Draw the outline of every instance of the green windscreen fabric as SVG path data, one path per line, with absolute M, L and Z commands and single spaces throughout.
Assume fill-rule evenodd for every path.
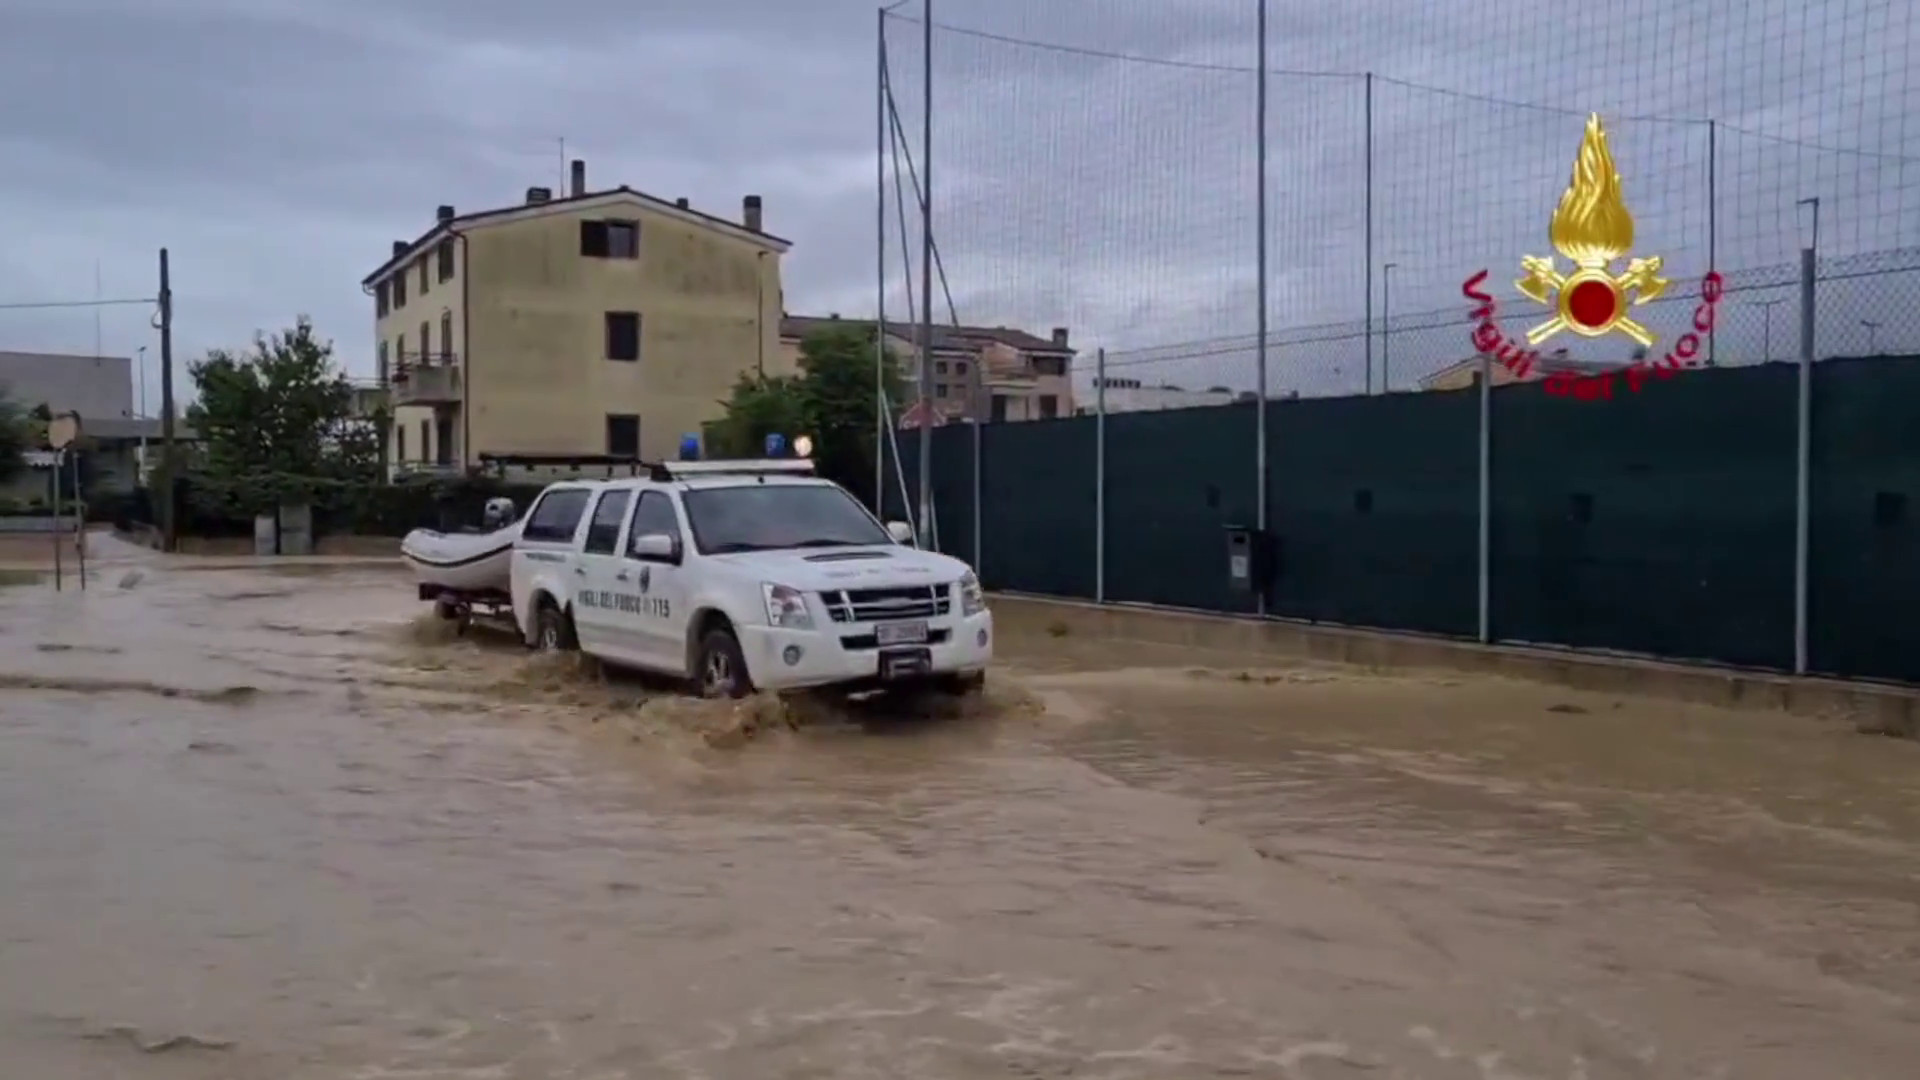
M 1477 632 L 1478 404 L 1476 392 L 1430 392 L 1273 403 L 1268 426 L 1270 519 L 1278 542 L 1278 572 L 1269 591 L 1269 614 L 1360 626 L 1467 635 Z
M 988 588 L 1082 598 L 1094 596 L 1095 569 L 1094 420 L 1088 417 L 985 424 L 981 431 L 981 485 L 982 555 L 976 567 Z
M 1820 363 L 1814 370 L 1811 434 L 1809 617 L 1809 665 L 1815 672 L 1920 682 L 1920 488 L 1920 358 L 1871 358 Z
M 1595 402 L 1552 396 L 1536 384 L 1498 388 L 1491 396 L 1490 616 L 1495 639 L 1786 669 L 1793 664 L 1797 369 L 1793 363 L 1688 372 Z M 1277 566 L 1265 603 L 1271 616 L 1471 637 L 1478 632 L 1479 392 L 1471 390 L 1269 403 L 1269 504 Z M 1809 636 L 1811 668 L 1822 673 L 1920 682 L 1920 621 L 1911 614 L 1920 595 L 1920 357 L 1824 360 L 1813 370 Z M 1228 587 L 1225 526 L 1256 522 L 1255 405 L 1109 415 L 1106 421 L 1106 598 L 1240 614 L 1253 605 Z M 975 563 L 989 587 L 1085 599 L 1095 595 L 1096 418 L 983 424 L 954 426 L 934 432 L 933 486 L 943 549 Z M 917 436 L 900 439 L 909 491 L 917 481 Z M 887 516 L 909 517 L 890 467 Z M 975 461 L 981 552 L 974 553 Z
M 1545 394 L 1536 386 L 1507 387 L 1493 394 L 1493 631 L 1499 639 L 1630 651 L 1769 667 L 1791 664 L 1795 424 L 1793 367 L 1774 366 L 1687 372 L 1673 379 L 1649 381 L 1636 395 L 1619 386 L 1612 401 L 1587 402 Z
M 1235 595 L 1229 588 L 1225 526 L 1254 524 L 1257 516 L 1256 411 L 1251 404 L 1116 414 L 1106 418 L 1106 599 L 1223 611 L 1252 611 L 1252 595 Z

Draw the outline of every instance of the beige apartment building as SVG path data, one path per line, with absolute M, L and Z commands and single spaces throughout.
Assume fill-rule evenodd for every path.
M 1576 360 L 1571 358 L 1564 348 L 1541 356 L 1538 362 L 1529 366 L 1524 377 L 1517 375 L 1504 365 L 1496 361 L 1489 364 L 1491 385 L 1497 387 L 1522 382 L 1540 381 L 1553 374 L 1591 375 L 1621 369 L 1624 365 Z M 1418 388 L 1425 391 L 1438 391 L 1468 389 L 1478 385 L 1481 357 L 1473 356 L 1450 364 L 1422 378 Z
M 376 367 L 394 414 L 389 450 L 394 471 L 471 468 L 486 454 L 675 456 L 682 436 L 718 416 L 740 372 L 789 370 L 780 338 L 781 258 L 791 244 L 763 231 L 760 197 L 745 196 L 737 222 L 693 209 L 686 199 L 667 201 L 628 188 L 588 191 L 584 161 L 571 161 L 570 191 L 557 199 L 548 188 L 529 188 L 522 204 L 461 215 L 440 205 L 433 225 L 414 241 L 394 241 L 389 258 L 362 281 L 376 308 Z
M 1030 420 L 1074 415 L 1074 400 L 1070 372 L 1074 355 L 1067 328 L 1054 328 L 1049 339 L 1007 327 L 933 326 L 933 405 L 943 422 L 966 418 L 989 421 Z M 780 327 L 780 346 L 784 362 L 797 366 L 802 339 L 816 331 L 842 326 L 857 326 L 871 332 L 872 320 L 843 319 L 839 314 L 821 317 L 784 315 Z M 918 326 L 890 321 L 887 326 L 888 347 L 900 358 L 909 401 L 894 404 L 905 411 L 917 396 Z

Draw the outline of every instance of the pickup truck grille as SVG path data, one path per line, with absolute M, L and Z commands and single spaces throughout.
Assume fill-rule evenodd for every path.
M 837 590 L 824 592 L 821 597 L 834 623 L 866 623 L 910 619 L 924 619 L 949 614 L 952 602 L 950 590 L 947 586 L 911 586 L 907 587 Z

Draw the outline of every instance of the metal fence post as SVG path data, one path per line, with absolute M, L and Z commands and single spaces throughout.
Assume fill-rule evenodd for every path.
M 1269 272 L 1268 200 L 1268 0 L 1259 0 L 1257 8 L 1257 69 L 1256 136 L 1257 190 L 1256 194 L 1257 362 L 1256 466 L 1255 470 L 1257 527 L 1264 545 L 1270 525 L 1268 498 L 1268 422 L 1269 418 L 1268 351 L 1269 325 L 1268 298 Z M 1261 588 L 1256 597 L 1256 612 L 1263 615 L 1266 611 L 1266 591 Z
M 1489 354 L 1482 350 L 1479 361 L 1478 499 L 1477 574 L 1478 639 L 1482 643 L 1492 642 L 1490 601 L 1491 565 L 1491 366 Z
M 1364 337 L 1364 395 L 1372 395 L 1373 346 L 1373 220 L 1374 166 L 1373 143 L 1374 79 L 1373 72 L 1367 72 L 1365 78 L 1363 136 L 1365 174 L 1363 192 L 1364 231 L 1363 247 Z
M 1808 644 L 1809 606 L 1812 370 L 1815 352 L 1817 252 L 1819 207 L 1817 198 L 1800 200 L 1812 208 L 1813 220 L 1811 244 L 1801 250 L 1801 333 L 1797 396 L 1794 616 L 1794 674 L 1805 675 L 1809 668 Z
M 1707 240 L 1708 270 L 1712 272 L 1718 269 L 1717 256 L 1717 120 L 1709 119 L 1707 123 L 1708 135 L 1707 168 Z M 1707 330 L 1705 366 L 1710 367 L 1716 366 L 1717 354 L 1717 322 Z
M 1096 350 L 1095 389 L 1095 577 L 1095 599 L 1098 604 L 1106 601 L 1106 438 L 1106 349 L 1102 347 Z
M 933 0 L 923 0 L 922 56 L 922 157 L 920 173 L 922 223 L 920 341 L 918 395 L 921 414 L 919 437 L 918 483 L 920 537 L 929 550 L 938 550 L 933 515 L 931 433 L 934 415 L 933 382 L 932 298 L 934 241 L 932 229 L 933 135 Z
M 885 517 L 885 456 L 888 419 L 886 367 L 886 202 L 886 165 L 888 146 L 886 28 L 887 10 L 877 10 L 876 123 L 876 202 L 877 206 L 876 259 L 875 380 L 876 403 L 874 506 L 876 516 Z
M 972 446 L 972 469 L 971 560 L 976 577 L 980 576 L 983 563 L 983 501 L 982 497 L 983 485 L 982 473 L 984 461 L 984 434 L 981 421 L 977 416 L 970 419 Z

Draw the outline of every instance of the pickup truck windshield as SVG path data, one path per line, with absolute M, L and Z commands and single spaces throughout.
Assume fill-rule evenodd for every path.
M 892 538 L 848 493 L 833 485 L 757 484 L 690 490 L 682 496 L 695 545 L 704 554 L 814 547 L 893 544 Z

